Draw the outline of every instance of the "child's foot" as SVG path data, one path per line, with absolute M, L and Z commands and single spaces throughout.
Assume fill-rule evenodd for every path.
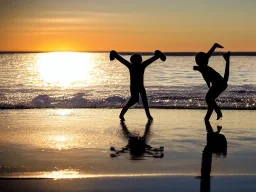
M 124 122 L 125 120 L 124 116 L 119 115 L 121 116 L 119 116 L 121 122 Z
M 221 119 L 223 117 L 222 114 L 217 114 L 217 120 Z
M 220 132 L 222 128 L 222 126 L 217 126 L 217 133 L 221 133 Z
M 230 58 L 230 51 L 226 53 L 223 55 L 223 57 L 227 62 Z

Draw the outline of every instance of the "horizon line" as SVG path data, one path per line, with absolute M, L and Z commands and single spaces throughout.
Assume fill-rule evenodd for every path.
M 0 54 L 20 54 L 39 53 L 46 53 L 63 52 L 69 52 L 88 53 L 108 53 L 111 51 L 0 51 Z M 199 52 L 194 51 L 184 52 L 172 52 L 168 51 L 166 52 L 162 52 L 167 56 L 194 56 Z M 236 52 L 231 52 L 231 55 L 234 56 L 256 56 L 256 51 L 234 51 Z M 155 52 L 153 50 L 152 52 L 146 51 L 134 51 L 136 52 L 130 51 L 121 51 L 117 53 L 119 53 L 122 55 L 131 55 L 135 53 L 139 53 L 142 55 L 153 55 L 151 54 Z M 226 52 L 214 52 L 214 54 L 212 55 L 218 56 L 223 54 Z

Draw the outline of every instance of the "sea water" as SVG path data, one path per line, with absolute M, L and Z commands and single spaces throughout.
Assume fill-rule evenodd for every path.
M 0 54 L 0 108 L 92 108 L 102 108 L 109 107 L 113 108 L 122 107 L 130 96 L 129 85 L 129 70 L 123 65 L 116 60 L 111 62 L 109 59 L 109 53 L 21 53 L 17 54 Z M 193 66 L 196 65 L 194 56 L 168 56 L 165 62 L 159 60 L 152 64 L 146 69 L 144 79 L 150 106 L 161 108 L 206 108 L 205 98 L 208 88 L 201 75 L 198 71 L 193 71 Z M 216 100 L 222 108 L 255 109 L 256 97 L 256 56 L 231 56 L 229 85 L 226 91 Z M 209 65 L 223 76 L 225 69 L 225 60 L 220 56 L 213 56 L 210 60 Z M 143 55 L 143 60 L 149 59 L 150 55 Z M 131 55 L 125 55 L 124 58 L 129 60 Z M 141 101 L 136 107 L 142 107 Z

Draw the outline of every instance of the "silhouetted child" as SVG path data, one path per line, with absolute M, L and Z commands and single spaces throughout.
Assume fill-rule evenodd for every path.
M 216 43 L 212 46 L 212 48 L 207 52 L 209 53 L 200 52 L 197 54 L 195 59 L 198 66 L 194 66 L 194 70 L 197 70 L 202 73 L 203 77 L 207 84 L 210 89 L 209 90 L 206 95 L 206 102 L 208 106 L 208 110 L 206 116 L 205 115 L 205 120 L 209 120 L 214 109 L 217 114 L 217 120 L 221 118 L 222 117 L 222 113 L 219 106 L 217 104 L 215 100 L 227 87 L 227 84 L 229 76 L 230 53 L 230 51 L 223 55 L 223 56 L 226 61 L 226 67 L 225 71 L 224 78 L 217 72 L 215 70 L 208 66 L 209 59 L 212 55 L 216 48 L 223 48 L 222 46 Z
M 149 59 L 145 61 L 143 61 L 141 55 L 137 54 L 133 54 L 130 59 L 130 62 L 129 62 L 123 58 L 115 51 L 111 51 L 110 54 L 110 60 L 112 60 L 116 59 L 126 66 L 129 70 L 130 74 L 130 87 L 131 97 L 127 104 L 124 107 L 121 112 L 119 116 L 121 121 L 125 121 L 124 116 L 128 109 L 136 103 L 139 102 L 139 93 L 141 96 L 142 100 L 145 110 L 147 116 L 149 120 L 153 119 L 149 111 L 148 101 L 147 98 L 146 91 L 144 85 L 144 72 L 147 66 L 154 62 L 155 61 L 160 58 L 162 61 L 166 61 L 166 56 L 160 51 L 156 50 L 158 51 L 155 51 L 155 55 Z

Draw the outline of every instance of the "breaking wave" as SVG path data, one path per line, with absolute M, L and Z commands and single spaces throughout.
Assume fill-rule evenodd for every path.
M 0 91 L 0 108 L 3 109 L 49 108 L 118 108 L 123 107 L 129 97 L 129 86 L 123 86 L 113 87 L 111 86 L 107 86 L 103 87 L 91 87 L 81 90 L 29 90 L 23 89 L 17 90 L 5 89 Z M 151 108 L 171 108 L 194 109 L 206 108 L 205 98 L 208 88 L 205 86 L 192 86 L 188 87 L 176 86 L 172 87 L 162 86 L 152 86 L 146 88 L 148 96 L 149 104 Z M 256 85 L 244 85 L 242 86 L 229 86 L 227 90 L 216 100 L 222 108 L 231 109 L 256 109 Z M 135 107 L 142 107 L 142 103 L 141 100 Z

